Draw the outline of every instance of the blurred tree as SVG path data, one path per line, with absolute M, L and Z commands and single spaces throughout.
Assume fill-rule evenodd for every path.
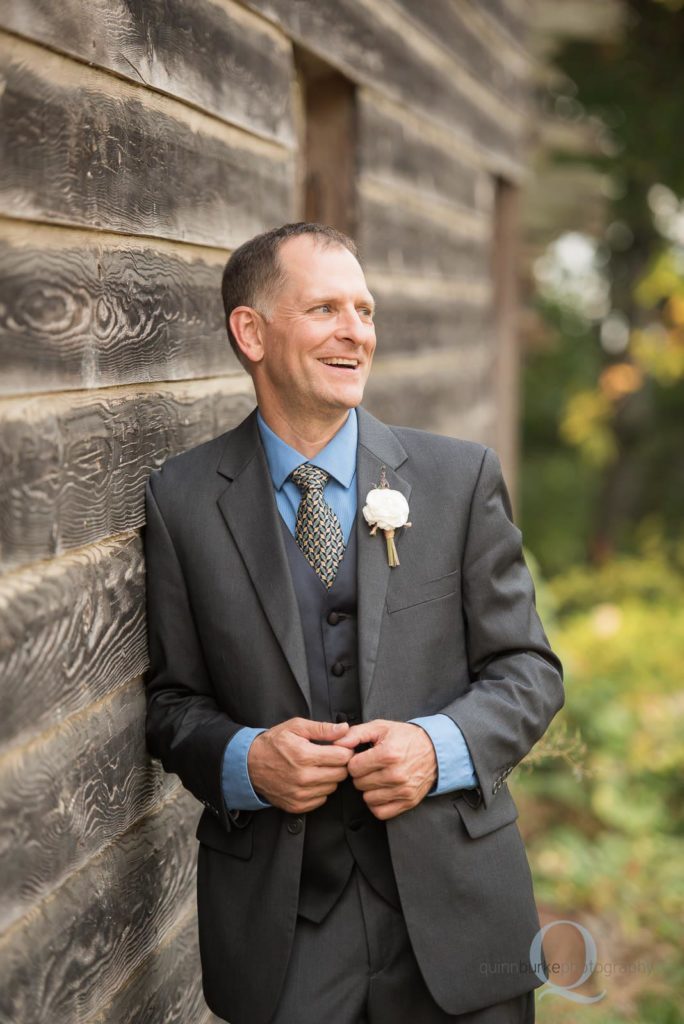
M 606 998 L 589 1009 L 595 1024 L 676 1024 L 684 1004 L 682 840 L 684 696 L 680 671 L 684 632 L 684 544 L 681 539 L 684 487 L 684 153 L 680 140 L 684 114 L 684 0 L 622 0 L 624 31 L 612 38 L 572 40 L 555 49 L 555 73 L 545 75 L 545 109 L 570 125 L 592 126 L 592 144 L 556 149 L 553 155 L 564 174 L 546 180 L 574 185 L 570 165 L 580 168 L 578 193 L 585 197 L 589 185 L 605 206 L 605 227 L 568 200 L 560 211 L 565 219 L 536 240 L 556 238 L 534 265 L 537 289 L 524 373 L 523 459 L 520 466 L 523 527 L 544 621 L 565 668 L 566 704 L 563 712 L 511 781 L 522 808 L 536 891 L 549 918 L 583 921 L 599 944 L 599 961 L 627 968 L 612 978 L 597 973 L 595 991 L 607 989 Z M 550 999 L 539 1002 L 539 1024 L 579 1021 L 574 1004 Z M 598 5 L 578 5 L 590 20 Z M 562 144 L 567 131 L 547 133 Z
M 572 40 L 563 44 L 553 60 L 563 77 L 553 83 L 553 103 L 577 118 L 601 120 L 610 144 L 580 153 L 557 152 L 555 161 L 592 166 L 610 181 L 607 226 L 597 250 L 598 263 L 609 286 L 610 309 L 599 322 L 580 317 L 573 324 L 563 303 L 540 301 L 538 308 L 552 332 L 553 344 L 529 361 L 526 371 L 526 409 L 523 446 L 534 458 L 522 483 L 526 536 L 546 570 L 557 571 L 577 558 L 581 550 L 600 563 L 616 550 L 636 550 L 643 528 L 660 530 L 668 538 L 676 537 L 684 508 L 684 210 L 684 147 L 679 143 L 684 116 L 684 3 L 680 0 L 622 0 L 626 15 L 625 31 L 611 41 Z M 553 532 L 531 488 L 538 486 L 563 513 Z M 540 464 L 534 453 L 543 453 L 543 487 L 539 487 Z M 557 448 L 557 433 L 576 453 Z

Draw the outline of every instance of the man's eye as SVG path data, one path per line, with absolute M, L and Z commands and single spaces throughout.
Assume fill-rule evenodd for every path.
M 372 308 L 366 307 L 361 307 L 359 310 L 360 315 L 368 319 L 372 319 L 374 312 Z
M 330 312 L 332 307 L 328 304 L 320 304 L 319 306 L 315 307 L 314 311 Z

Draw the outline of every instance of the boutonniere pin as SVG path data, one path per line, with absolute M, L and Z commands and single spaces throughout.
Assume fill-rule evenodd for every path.
M 409 507 L 405 497 L 401 492 L 391 489 L 386 478 L 385 466 L 382 466 L 380 484 L 371 490 L 366 497 L 366 503 L 362 510 L 363 515 L 366 521 L 371 527 L 370 534 L 374 536 L 379 528 L 383 530 L 386 539 L 388 563 L 391 568 L 400 565 L 394 538 L 396 530 L 403 527 L 409 527 L 413 525 L 408 521 Z

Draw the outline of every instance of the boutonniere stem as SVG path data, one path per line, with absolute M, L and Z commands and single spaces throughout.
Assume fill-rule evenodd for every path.
M 388 563 L 390 567 L 400 566 L 395 540 L 395 533 L 397 529 L 413 525 L 408 521 L 409 507 L 404 496 L 398 491 L 391 489 L 387 480 L 385 467 L 382 466 L 380 484 L 368 493 L 362 512 L 366 521 L 371 527 L 370 534 L 374 536 L 378 529 L 382 530 L 386 539 Z

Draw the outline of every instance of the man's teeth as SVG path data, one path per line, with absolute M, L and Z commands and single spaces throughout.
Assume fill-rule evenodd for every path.
M 325 359 L 320 360 L 328 365 L 332 365 L 347 366 L 355 368 L 358 364 L 358 360 L 341 358 L 333 358 Z

